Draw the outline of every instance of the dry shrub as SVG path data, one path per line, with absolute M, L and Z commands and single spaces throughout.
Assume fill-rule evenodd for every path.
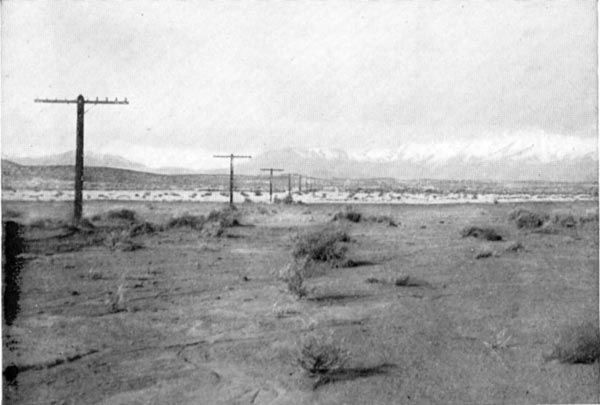
M 508 219 L 512 221 L 516 220 L 518 216 L 524 213 L 530 213 L 530 211 L 522 208 L 516 208 L 512 210 L 511 211 L 508 216 Z
M 555 224 L 548 222 L 542 226 L 533 230 L 532 231 L 532 232 L 540 234 L 557 234 L 561 233 L 561 230 L 559 226 Z
M 493 251 L 486 249 L 484 249 L 476 254 L 475 259 L 489 258 L 490 257 L 493 255 Z
M 95 230 L 96 228 L 92 222 L 89 219 L 85 218 L 81 218 L 77 224 L 77 226 L 80 230 L 86 232 L 84 231 L 90 232 Z
M 423 280 L 408 276 L 404 276 L 398 278 L 394 280 L 394 286 L 409 287 L 431 287 L 431 284 Z
M 517 252 L 525 249 L 522 243 L 518 241 L 513 241 L 506 246 L 505 251 L 510 252 Z
M 293 253 L 294 258 L 298 259 L 305 257 L 313 261 L 330 263 L 334 267 L 340 266 L 343 262 L 348 248 L 340 242 L 349 242 L 350 238 L 344 230 L 335 228 L 325 227 L 323 229 L 298 237 Z
M 600 359 L 600 330 L 597 322 L 585 322 L 578 325 L 567 327 L 562 331 L 553 351 L 547 359 L 557 359 L 561 362 L 566 363 L 582 363 L 587 364 L 592 363 Z
M 222 237 L 225 232 L 225 226 L 220 222 L 214 222 L 208 221 L 203 224 L 202 229 L 202 234 L 206 236 L 213 237 Z
M 502 236 L 497 233 L 493 228 L 481 227 L 474 226 L 470 226 L 464 228 L 461 232 L 462 237 L 473 237 L 490 241 L 502 241 Z
M 599 221 L 599 216 L 598 211 L 594 210 L 595 211 L 590 211 L 579 217 L 579 222 L 581 225 L 585 225 L 587 223 L 596 223 L 596 225 Z
M 206 236 L 218 237 L 223 235 L 226 228 L 232 227 L 241 225 L 237 217 L 237 211 L 233 208 L 228 208 L 221 210 L 212 210 L 206 218 L 202 215 L 198 216 L 186 214 L 172 219 L 167 223 L 167 228 L 173 228 L 188 227 L 195 230 L 202 231 Z
M 575 227 L 577 223 L 577 221 L 574 216 L 570 213 L 557 213 L 553 216 L 552 221 L 553 223 L 563 227 L 570 228 Z
M 120 231 L 122 232 L 112 231 L 106 238 L 105 242 L 111 250 L 127 251 L 129 252 L 145 248 L 140 244 L 133 241 L 130 236 L 128 231 Z
M 317 377 L 340 371 L 346 365 L 348 358 L 348 353 L 335 344 L 331 338 L 327 339 L 322 337 L 318 338 L 314 336 L 311 336 L 303 342 L 298 359 L 298 364 L 312 376 Z
M 126 306 L 125 297 L 126 288 L 124 284 L 120 284 L 118 287 L 116 292 L 109 300 L 110 309 L 108 310 L 112 313 L 122 312 L 127 310 Z
M 355 211 L 352 207 L 348 207 L 344 210 L 346 211 L 341 211 L 337 213 L 333 216 L 332 221 L 336 221 L 345 220 L 356 223 L 360 222 L 362 218 L 362 213 Z
M 44 229 L 52 225 L 53 220 L 42 218 L 40 218 L 33 221 L 29 224 L 30 227 L 35 228 Z
M 287 282 L 288 290 L 300 299 L 304 297 L 309 293 L 305 284 L 305 279 L 311 276 L 312 263 L 307 257 L 294 260 L 285 270 L 284 278 Z
M 230 227 L 239 226 L 240 224 L 237 213 L 237 209 L 233 207 L 229 207 L 221 210 L 214 210 L 210 212 L 207 218 L 206 217 L 207 222 L 217 222 L 221 224 L 221 226 L 225 228 Z
M 206 220 L 204 216 L 200 215 L 201 216 L 197 216 L 186 214 L 172 219 L 167 223 L 167 228 L 176 228 L 187 227 L 198 230 L 201 230 Z
M 154 233 L 160 229 L 155 225 L 151 223 L 147 222 L 143 222 L 138 224 L 134 224 L 129 230 L 129 236 L 131 237 L 135 237 L 141 235 L 151 234 Z
M 21 218 L 23 215 L 23 213 L 19 211 L 11 209 L 7 209 L 3 211 L 3 216 L 6 218 Z
M 541 227 L 549 218 L 548 214 L 544 213 L 537 212 L 533 212 L 528 210 L 519 208 L 511 211 L 509 215 L 509 219 L 515 221 L 518 228 L 521 229 L 533 229 Z
M 366 219 L 370 222 L 379 223 L 386 223 L 390 226 L 395 227 L 399 226 L 398 225 L 392 217 L 388 215 L 382 215 L 378 216 L 371 216 Z
M 135 211 L 127 209 L 121 209 L 119 210 L 112 210 L 107 213 L 107 218 L 113 220 L 125 220 L 130 222 L 134 222 L 136 220 L 137 216 L 135 212 Z
M 274 197 L 273 201 L 275 204 L 279 204 L 290 205 L 294 203 L 294 202 L 293 198 L 291 194 L 287 194 L 284 198 L 280 199 L 280 198 L 276 196 Z

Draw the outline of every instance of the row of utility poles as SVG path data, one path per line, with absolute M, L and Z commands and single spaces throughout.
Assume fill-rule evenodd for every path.
M 77 225 L 82 218 L 83 204 L 84 162 L 84 124 L 85 104 L 99 105 L 103 104 L 108 105 L 128 105 L 127 97 L 123 100 L 114 99 L 114 101 L 107 98 L 103 100 L 97 99 L 85 99 L 83 95 L 79 95 L 76 99 L 35 99 L 34 103 L 76 104 L 76 141 L 75 164 L 75 183 L 74 206 L 74 221 Z M 234 174 L 234 159 L 239 159 L 241 158 L 248 159 L 252 157 L 248 155 L 240 155 L 230 154 L 228 155 L 214 155 L 215 158 L 225 158 L 230 159 L 229 203 L 233 206 Z M 273 189 L 273 172 L 279 172 L 284 170 L 277 168 L 262 168 L 261 171 L 270 171 L 269 189 L 270 201 L 272 201 Z M 291 196 L 292 184 L 292 174 L 288 174 L 288 188 Z M 299 179 L 299 191 L 302 192 L 302 177 L 300 174 Z M 308 178 L 305 178 L 306 182 L 306 188 L 308 188 Z

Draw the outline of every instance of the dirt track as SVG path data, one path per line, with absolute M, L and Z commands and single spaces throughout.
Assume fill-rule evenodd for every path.
M 518 230 L 507 218 L 512 205 L 387 206 L 359 206 L 364 215 L 391 215 L 400 226 L 366 222 L 346 224 L 354 241 L 349 245 L 349 256 L 361 266 L 328 270 L 309 281 L 309 298 L 297 301 L 277 275 L 290 261 L 294 234 L 327 223 L 342 206 L 282 206 L 240 204 L 242 226 L 230 228 L 219 238 L 188 229 L 173 229 L 132 238 L 141 248 L 130 252 L 107 242 L 107 235 L 75 233 L 67 236 L 63 227 L 24 228 L 25 249 L 20 276 L 20 309 L 13 323 L 4 327 L 4 367 L 14 365 L 4 380 L 5 403 L 41 403 L 306 404 L 375 403 L 599 403 L 600 365 L 567 365 L 545 359 L 562 327 L 573 320 L 598 319 L 598 223 L 588 223 L 547 235 Z M 349 373 L 313 390 L 313 382 L 296 363 L 300 340 L 309 335 L 330 336 L 350 352 L 349 370 L 364 370 L 385 365 L 381 373 Z M 88 218 L 113 208 L 131 207 L 142 219 L 160 224 L 179 213 L 205 214 L 219 205 L 186 203 L 90 203 L 85 207 Z M 6 203 L 2 208 L 22 211 L 21 222 L 30 223 L 38 217 L 67 217 L 71 207 L 65 203 L 32 203 L 25 205 Z M 505 240 L 491 243 L 459 236 L 461 228 L 475 224 L 495 227 Z M 594 203 L 553 204 L 529 204 L 534 210 L 569 211 L 579 216 L 597 207 Z M 386 280 L 409 275 L 426 283 L 420 287 L 403 287 L 385 283 L 366 283 L 367 278 Z M 514 240 L 523 243 L 524 251 L 505 251 Z M 478 252 L 487 249 L 493 253 L 489 258 L 475 259 Z M 511 336 L 507 344 L 499 345 L 501 338 Z

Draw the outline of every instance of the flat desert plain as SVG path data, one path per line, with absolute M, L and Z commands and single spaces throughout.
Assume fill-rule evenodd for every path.
M 353 208 L 360 218 L 332 220 L 337 213 L 346 211 L 342 204 L 274 205 L 259 203 L 238 204 L 233 223 L 195 223 L 194 218 L 227 207 L 221 203 L 118 201 L 85 201 L 84 214 L 88 221 L 76 228 L 66 225 L 73 206 L 67 202 L 3 202 L 5 233 L 4 281 L 12 290 L 5 298 L 3 338 L 4 402 L 14 404 L 399 404 L 599 403 L 600 363 L 561 362 L 558 355 L 563 337 L 583 324 L 598 326 L 598 202 L 583 202 L 417 205 L 362 204 Z M 332 228 L 349 236 L 335 248 L 346 257 L 336 265 L 317 262 L 303 280 L 304 297 L 291 292 L 286 276 L 299 260 L 292 255 L 305 234 Z M 300 366 L 309 341 L 336 355 L 331 369 L 311 373 Z M 548 226 L 520 229 L 508 215 L 517 208 L 547 214 Z M 502 240 L 486 240 L 484 229 L 492 229 Z

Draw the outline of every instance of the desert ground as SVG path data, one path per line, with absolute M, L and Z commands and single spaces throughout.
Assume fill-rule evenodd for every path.
M 3 201 L 4 233 L 12 232 L 11 240 L 5 240 L 4 283 L 13 287 L 11 306 L 4 308 L 3 396 L 6 404 L 401 404 L 600 403 L 600 362 L 562 361 L 557 353 L 570 332 L 585 324 L 598 327 L 598 201 L 445 204 L 356 204 L 352 209 L 361 219 L 332 218 L 349 209 L 343 204 L 290 205 L 259 203 L 238 203 L 234 222 L 223 226 L 189 220 L 227 206 L 216 202 L 130 201 L 84 201 L 85 223 L 77 227 L 67 225 L 73 204 L 67 202 Z M 305 234 L 333 229 L 347 234 L 345 262 L 315 263 L 303 281 L 304 296 L 290 292 L 289 272 L 299 260 L 293 254 Z M 313 340 L 332 352 L 339 349 L 339 365 L 313 375 L 300 365 L 307 342 Z M 516 208 L 547 214 L 548 226 L 519 228 L 509 216 Z M 485 240 L 480 231 L 464 232 L 469 227 L 494 230 L 501 240 Z

